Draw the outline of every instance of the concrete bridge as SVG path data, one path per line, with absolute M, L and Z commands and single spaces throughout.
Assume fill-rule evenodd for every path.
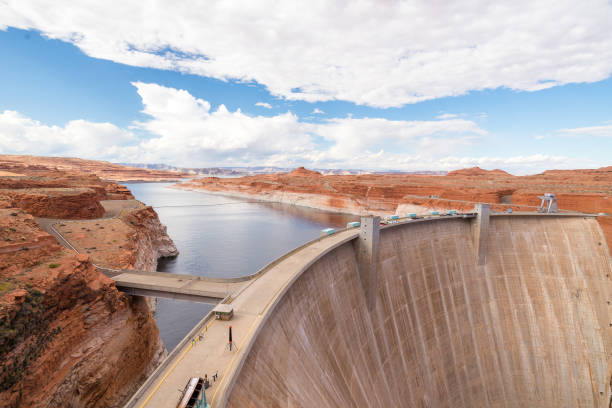
M 171 273 L 125 270 L 110 277 L 115 280 L 117 289 L 131 295 L 158 297 L 212 304 L 216 304 L 227 297 L 238 293 L 247 283 L 248 279 L 219 279 Z M 99 268 L 102 272 L 106 268 Z
M 362 220 L 362 228 L 344 230 L 311 242 L 274 261 L 224 303 L 232 304 L 235 316 L 231 322 L 216 320 L 209 313 L 183 340 L 130 400 L 126 407 L 174 407 L 189 377 L 219 374 L 206 395 L 213 408 L 229 406 L 461 406 L 607 406 L 612 395 L 608 381 L 612 373 L 612 356 L 611 264 L 606 242 L 595 218 L 584 214 L 542 214 L 532 213 L 490 214 L 484 206 L 477 217 L 449 216 L 397 221 L 379 229 L 376 220 Z M 229 325 L 233 327 L 234 347 L 230 352 L 227 337 Z

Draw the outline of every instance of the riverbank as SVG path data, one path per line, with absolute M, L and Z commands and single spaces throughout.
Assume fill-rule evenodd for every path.
M 304 207 L 312 209 L 330 212 L 345 215 L 350 215 L 359 216 L 364 213 L 365 209 L 356 202 L 350 202 L 350 200 L 344 200 L 338 203 L 341 207 L 328 204 L 329 198 L 315 194 L 310 194 L 286 192 L 270 192 L 254 193 L 229 190 L 220 191 L 197 187 L 191 184 L 184 184 L 180 183 L 169 187 L 181 190 L 199 192 L 204 192 L 208 194 L 235 198 L 253 201 L 257 201 Z M 390 211 L 374 212 L 378 215 L 389 215 L 395 213 Z

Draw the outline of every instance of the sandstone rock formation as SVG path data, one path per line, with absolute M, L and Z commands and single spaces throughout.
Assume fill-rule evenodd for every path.
M 505 211 L 510 208 L 516 211 L 533 211 L 540 202 L 537 196 L 546 193 L 556 193 L 560 210 L 612 214 L 612 167 L 590 170 L 553 170 L 530 176 L 514 176 L 501 170 L 488 171 L 478 168 L 465 169 L 451 172 L 444 176 L 388 174 L 364 175 L 324 175 L 301 168 L 289 173 L 251 176 L 239 178 L 203 178 L 176 185 L 177 188 L 204 190 L 210 192 L 262 200 L 280 202 L 334 211 L 358 214 L 369 213 L 384 215 L 396 214 L 404 216 L 409 213 L 426 214 L 433 210 L 444 211 L 452 209 L 470 212 L 478 202 L 491 203 L 493 211 Z M 602 225 L 610 235 L 607 225 L 604 221 Z
M 20 165 L 25 166 L 32 170 L 37 168 L 46 169 L 52 169 L 76 173 L 95 175 L 105 180 L 120 181 L 172 181 L 193 177 L 185 173 L 165 170 L 153 170 L 126 166 L 102 161 L 86 160 L 77 158 L 47 157 L 23 155 L 0 155 L 0 171 L 16 172 Z
M 148 304 L 144 298 L 131 297 L 117 291 L 113 282 L 92 265 L 93 256 L 103 257 L 109 267 L 128 267 L 154 271 L 158 257 L 176 255 L 176 249 L 152 208 L 144 206 L 116 213 L 121 218 L 90 219 L 105 214 L 100 199 L 132 199 L 131 193 L 122 186 L 100 180 L 97 176 L 30 165 L 13 164 L 0 178 L 0 265 L 0 406 L 75 407 L 107 407 L 120 406 L 156 367 L 166 353 Z M 72 235 L 94 238 L 99 241 L 79 255 L 59 246 L 56 239 L 42 230 L 32 215 L 56 218 L 87 219 L 80 221 L 63 221 L 65 227 L 75 229 L 81 223 L 87 226 Z M 88 251 L 95 245 L 98 251 Z
M 1 278 L 6 290 L 0 299 L 0 351 L 2 355 L 2 365 L 0 369 L 0 398 L 4 406 L 14 407 L 23 406 L 57 407 L 62 406 L 117 406 L 136 389 L 138 385 L 163 357 L 165 350 L 159 339 L 157 328 L 149 310 L 142 298 L 131 298 L 118 292 L 114 286 L 114 282 L 103 275 L 93 266 L 86 255 L 74 255 L 61 250 L 27 271 L 26 282 L 18 275 L 9 275 L 2 271 Z
M 35 166 L 13 161 L 4 161 L 0 160 L 0 168 L 9 169 L 4 176 L 0 176 L 0 208 L 20 208 L 37 217 L 71 219 L 88 219 L 101 217 L 105 211 L 99 201 L 108 199 L 115 200 L 134 199 L 127 188 L 111 181 L 104 181 L 94 174 L 89 174 L 63 170 L 58 170 L 40 165 Z
M 158 216 L 150 206 L 143 209 L 128 213 L 124 218 L 124 222 L 128 223 L 134 227 L 134 232 L 129 236 L 131 253 L 135 254 L 128 268 L 147 271 L 155 271 L 157 266 L 157 260 L 162 257 L 172 257 L 178 255 L 178 250 L 168 235 L 166 227 L 160 223 Z
M 95 190 L 88 188 L 49 188 L 45 189 L 31 189 L 5 190 L 3 192 L 10 202 L 10 207 L 18 207 L 38 217 L 51 218 L 67 218 L 80 219 L 97 218 L 103 216 L 105 211 L 100 202 L 100 196 Z

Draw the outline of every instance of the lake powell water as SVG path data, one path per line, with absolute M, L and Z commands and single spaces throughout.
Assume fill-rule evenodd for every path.
M 357 220 L 357 217 L 289 205 L 252 201 L 194 191 L 180 190 L 169 188 L 173 183 L 125 183 L 137 199 L 154 207 L 162 223 L 168 227 L 168 233 L 175 243 L 180 253 L 175 259 L 161 259 L 157 270 L 166 272 L 217 277 L 234 277 L 252 274 L 270 262 L 294 248 L 319 236 L 322 229 L 330 227 L 343 227 L 348 222 Z M 211 305 L 160 298 L 155 315 L 160 334 L 170 352 L 194 325 L 211 309 Z

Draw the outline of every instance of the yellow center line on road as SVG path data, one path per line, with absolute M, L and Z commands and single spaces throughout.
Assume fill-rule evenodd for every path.
M 141 406 L 143 408 L 147 405 L 150 400 L 158 390 L 161 385 L 163 384 L 167 377 L 171 374 L 178 364 L 191 349 L 195 343 L 192 341 L 190 344 L 165 374 L 153 390 L 146 399 Z M 208 329 L 217 319 L 213 319 L 202 329 L 203 330 L 199 333 L 204 334 Z

